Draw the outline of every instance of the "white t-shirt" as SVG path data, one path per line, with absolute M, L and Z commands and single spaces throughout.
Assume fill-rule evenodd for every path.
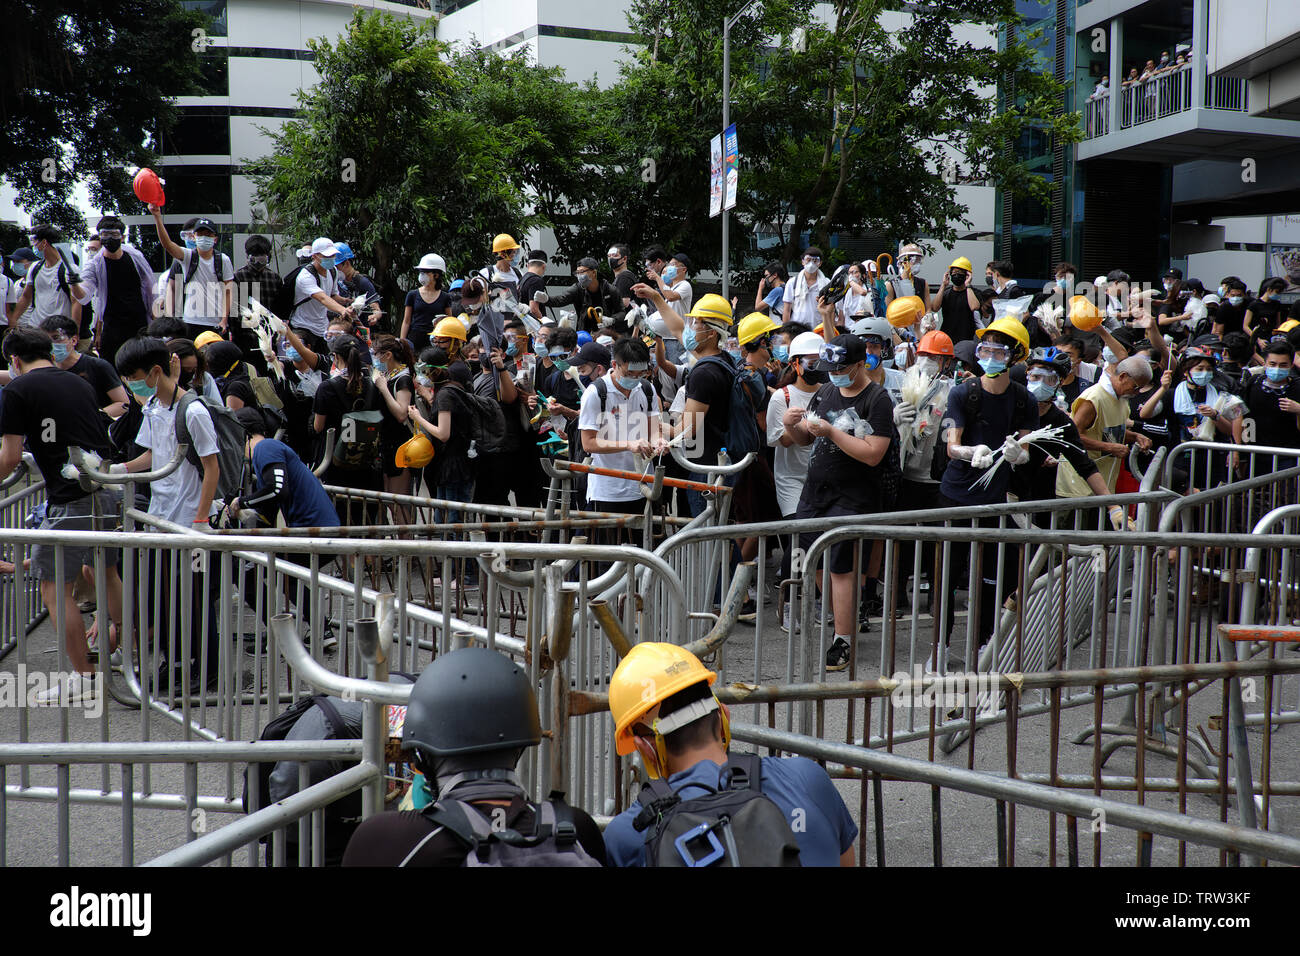
M 796 443 L 784 448 L 779 441 L 785 430 L 782 419 L 788 407 L 807 408 L 816 393 L 803 391 L 793 385 L 772 393 L 766 414 L 767 430 L 767 443 L 774 448 L 774 479 L 777 501 L 783 516 L 788 517 L 795 513 L 807 476 L 813 445 L 800 446 Z
M 838 304 L 838 310 L 842 320 L 846 322 L 853 316 L 859 314 L 874 314 L 873 302 L 870 292 L 860 295 L 850 290 Z
M 607 441 L 623 441 L 648 440 L 655 433 L 654 424 L 660 413 L 660 404 L 652 389 L 647 404 L 646 391 L 638 385 L 625 397 L 614 383 L 612 372 L 602 376 L 606 389 L 605 409 L 602 414 L 599 392 L 594 382 L 585 389 L 580 403 L 579 431 L 595 431 L 599 439 Z M 588 476 L 588 498 L 592 501 L 636 501 L 642 498 L 638 482 L 593 474 Z M 611 454 L 593 454 L 593 463 L 596 467 L 636 472 L 636 456 L 630 451 Z
M 27 283 L 34 282 L 32 306 L 24 312 L 19 321 L 20 326 L 38 327 L 46 318 L 56 316 L 71 316 L 71 297 L 61 289 L 58 276 L 62 270 L 66 279 L 69 273 L 60 262 L 52 266 L 42 260 L 32 264 L 27 273 Z
M 809 282 L 806 273 L 801 270 L 797 275 L 792 277 L 784 287 L 783 303 L 791 303 L 791 312 L 790 321 L 814 328 L 822 322 L 818 308 L 818 294 L 831 280 L 819 271 L 814 282 Z
M 337 295 L 338 285 L 337 279 L 327 271 L 324 276 L 319 275 L 311 264 L 298 272 L 295 282 L 294 302 L 302 302 L 292 312 L 290 324 L 294 329 L 305 329 L 323 338 L 328 328 L 328 308 L 313 297 L 316 293 L 323 292 L 332 298 Z
M 214 251 L 210 259 L 204 260 L 197 250 L 185 249 L 177 281 L 184 282 L 193 256 L 199 256 L 193 276 L 184 291 L 183 320 L 187 323 L 215 328 L 219 326 L 222 313 L 225 281 L 233 281 L 234 270 L 230 260 L 225 254 Z M 221 272 L 221 282 L 214 271 L 219 261 Z
M 0 273 L 0 327 L 8 326 L 8 304 L 16 302 L 15 285 L 8 277 Z
M 151 484 L 151 498 L 147 513 L 189 528 L 194 520 L 202 490 L 202 473 L 186 459 L 172 474 Z M 136 441 L 141 447 L 152 451 L 152 467 L 156 469 L 170 461 L 176 449 L 175 424 L 175 407 L 164 406 L 155 397 L 143 409 L 143 419 Z M 197 402 L 192 402 L 187 411 L 186 423 L 195 450 L 200 458 L 219 452 L 215 431 L 210 414 Z
M 681 297 L 677 300 L 669 303 L 670 307 L 684 319 L 693 305 L 693 288 L 686 279 L 682 279 L 671 285 L 671 290 Z

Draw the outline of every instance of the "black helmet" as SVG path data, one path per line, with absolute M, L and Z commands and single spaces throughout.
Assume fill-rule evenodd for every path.
M 1036 364 L 1049 366 L 1063 379 L 1071 373 L 1072 361 L 1069 354 L 1053 346 L 1036 348 L 1031 352 L 1026 365 L 1032 365 Z
M 819 292 L 819 299 L 828 304 L 837 303 L 844 299 L 848 291 L 848 283 L 849 265 L 842 265 L 835 272 L 827 285 Z
M 512 767 L 520 750 L 540 743 L 541 734 L 536 697 L 526 671 L 505 656 L 487 648 L 471 647 L 453 651 L 434 660 L 420 675 L 411 693 L 403 730 L 402 751 L 415 750 L 422 762 L 432 765 L 435 758 L 508 751 L 515 755 L 501 754 Z

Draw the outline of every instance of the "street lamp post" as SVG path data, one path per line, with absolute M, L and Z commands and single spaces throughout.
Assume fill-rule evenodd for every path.
M 729 127 L 730 85 L 730 30 L 739 20 L 759 0 L 748 0 L 736 14 L 724 20 L 723 35 L 722 125 L 724 132 Z M 730 300 L 729 291 L 729 211 L 725 205 L 725 173 L 724 176 L 724 198 L 722 211 L 722 262 L 721 293 L 724 299 Z

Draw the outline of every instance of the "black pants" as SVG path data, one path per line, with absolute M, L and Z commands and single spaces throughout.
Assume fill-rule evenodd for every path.
M 954 590 L 968 588 L 970 562 L 978 549 L 980 557 L 979 618 L 976 633 L 978 646 L 982 646 L 990 640 L 1005 600 L 1017 587 L 1020 559 L 1020 546 L 1006 543 L 1002 549 L 1002 589 L 997 589 L 999 545 L 992 543 L 952 542 L 949 546 L 949 559 L 945 568 L 942 547 L 936 548 L 935 564 L 938 570 L 932 581 L 933 600 L 944 605 L 939 633 L 948 645 L 954 621 Z M 951 522 L 954 527 L 998 528 L 1000 523 L 997 516 Z M 939 493 L 936 503 L 938 508 L 953 508 L 962 506 Z M 968 607 L 973 609 L 977 594 L 968 594 Z
M 172 658 L 173 636 L 175 640 L 175 662 L 179 663 L 184 652 L 182 636 L 186 631 L 191 635 L 190 658 L 196 671 L 201 662 L 203 646 L 207 647 L 207 674 L 212 675 L 218 671 L 220 646 L 220 623 L 217 603 L 220 575 L 219 568 L 220 552 L 202 552 L 205 571 L 190 574 L 191 594 L 187 605 L 182 592 L 184 573 L 182 568 L 173 569 L 171 552 L 155 551 L 150 553 L 147 602 L 149 609 L 149 624 L 155 627 L 154 637 L 157 649 L 154 660 L 157 665 Z M 179 561 L 193 562 L 191 552 L 180 552 Z M 160 582 L 156 598 L 154 581 Z M 204 628 L 205 611 L 207 624 Z
M 286 574 L 281 579 L 281 589 L 285 599 L 283 610 L 287 613 L 291 606 L 297 606 L 301 613 L 302 620 L 309 623 L 311 611 L 311 589 L 308 583 L 303 582 L 301 603 L 299 603 L 299 579 Z M 257 579 L 258 565 L 250 564 L 244 569 L 242 600 L 250 609 L 256 606 L 258 583 Z M 311 555 L 306 553 L 287 553 L 279 556 L 303 568 L 310 568 Z M 271 618 L 277 611 L 265 594 L 263 598 L 264 622 L 268 630 L 271 625 Z
M 123 344 L 138 335 L 145 327 L 131 322 L 115 321 L 110 317 L 104 323 L 100 333 L 98 356 L 110 364 L 114 364 L 116 354 Z
M 593 543 L 612 545 L 638 543 L 637 528 L 630 524 L 620 528 L 609 527 L 597 529 L 593 537 Z M 645 499 L 641 498 L 636 500 L 624 501 L 590 501 L 590 510 L 597 512 L 605 512 L 640 516 L 644 513 Z
M 930 579 L 934 566 L 935 543 L 931 542 L 900 541 L 896 551 L 897 583 L 900 590 L 905 588 L 908 577 L 914 573 L 916 548 L 919 543 L 921 551 L 920 574 Z M 919 482 L 905 477 L 901 479 L 898 501 L 907 511 L 934 509 L 937 505 L 940 485 L 936 482 Z

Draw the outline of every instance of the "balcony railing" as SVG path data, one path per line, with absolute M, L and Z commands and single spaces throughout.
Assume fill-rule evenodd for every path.
M 1120 91 L 1120 129 L 1126 129 L 1192 109 L 1192 74 L 1190 66 L 1179 69 L 1122 87 Z M 1206 76 L 1203 108 L 1240 112 L 1247 111 L 1247 80 L 1237 78 Z M 1092 139 L 1110 133 L 1110 92 L 1089 98 L 1085 105 L 1085 139 Z

